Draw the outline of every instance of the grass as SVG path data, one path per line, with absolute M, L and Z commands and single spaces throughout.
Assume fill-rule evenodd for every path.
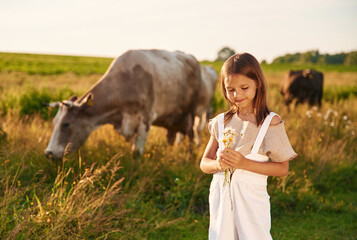
M 52 122 L 41 114 L 41 108 L 31 113 L 21 114 L 21 99 L 31 102 L 38 102 L 50 92 L 50 100 L 76 93 L 81 94 L 100 78 L 99 73 L 79 74 L 72 72 L 47 74 L 12 71 L 0 71 L 0 102 L 6 111 L 0 118 L 0 239 L 206 239 L 209 221 L 208 204 L 208 192 L 211 176 L 202 173 L 199 168 L 199 162 L 209 137 L 207 130 L 203 133 L 201 145 L 192 147 L 186 139 L 176 146 L 167 145 L 164 129 L 154 127 L 150 132 L 144 155 L 135 159 L 130 152 L 130 145 L 108 125 L 94 131 L 79 152 L 67 155 L 63 162 L 48 161 L 43 154 L 52 132 Z M 277 88 L 284 71 L 266 71 L 269 88 L 268 97 L 270 108 L 284 118 L 287 134 L 299 158 L 291 162 L 289 174 L 282 178 L 270 177 L 268 190 L 271 197 L 272 213 L 272 234 L 274 239 L 354 239 L 357 234 L 357 160 L 356 139 L 357 100 L 353 92 L 357 77 L 354 72 L 326 72 L 325 77 L 325 93 L 331 94 L 350 93 L 345 97 L 324 97 L 321 109 L 310 108 L 304 105 L 299 106 L 289 113 L 283 104 Z M 222 111 L 222 97 L 218 89 L 215 96 L 215 108 L 217 112 Z M 327 93 L 337 87 L 343 88 L 334 93 Z M 63 64 L 58 60 L 58 69 Z M 70 61 L 63 57 L 64 62 Z M 218 68 L 220 63 L 214 63 Z
M 29 74 L 54 75 L 62 74 L 68 72 L 74 73 L 79 75 L 92 74 L 100 74 L 104 73 L 113 59 L 113 58 L 88 57 L 70 56 L 56 55 L 34 54 L 10 53 L 0 53 L 0 72 L 25 72 Z

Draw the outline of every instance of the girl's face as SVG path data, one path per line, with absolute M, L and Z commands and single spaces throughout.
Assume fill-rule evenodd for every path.
M 256 91 L 257 87 L 255 82 L 254 80 L 243 75 L 237 74 L 233 74 L 230 78 L 226 79 L 225 78 L 226 93 L 230 101 L 239 107 L 240 110 L 246 110 L 248 111 L 253 110 L 253 101 L 256 95 Z

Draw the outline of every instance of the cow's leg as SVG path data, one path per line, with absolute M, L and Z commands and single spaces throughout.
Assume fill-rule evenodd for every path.
M 194 137 L 194 128 L 193 124 L 194 120 L 194 116 L 191 112 L 191 114 L 188 114 L 186 121 L 186 127 L 185 131 L 187 135 L 188 135 L 191 142 L 193 141 Z
M 150 127 L 150 125 L 149 124 L 145 124 L 145 122 L 141 120 L 139 123 L 137 131 L 137 135 L 135 143 L 135 150 L 138 150 L 139 154 L 142 155 L 144 151 L 144 149 L 147 139 Z
M 127 141 L 131 142 L 132 146 L 132 150 L 133 152 L 137 150 L 139 154 L 143 154 L 144 148 L 147 138 L 150 126 L 149 121 L 144 122 L 143 117 L 139 114 L 130 114 L 124 113 L 122 122 L 120 127 L 116 130 L 125 137 Z
M 200 126 L 201 121 L 203 117 L 204 116 L 198 117 L 200 116 L 195 116 L 194 120 L 193 129 L 193 133 L 194 135 L 193 140 L 196 145 L 198 145 L 200 143 L 200 139 L 199 132 L 201 131 Z
M 177 146 L 182 140 L 183 138 L 184 140 L 184 136 L 181 132 L 177 132 L 176 135 L 174 142 L 174 144 L 172 145 Z
M 167 130 L 167 140 L 170 145 L 174 145 L 175 144 L 176 136 L 178 135 L 177 131 L 171 130 Z

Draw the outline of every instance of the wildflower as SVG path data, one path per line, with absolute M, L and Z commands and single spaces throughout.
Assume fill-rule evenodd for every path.
M 229 148 L 230 144 L 233 143 L 234 143 L 234 139 L 236 135 L 236 131 L 230 127 L 226 128 L 225 128 L 223 132 L 224 138 L 222 141 L 223 142 L 225 147 L 228 148 Z M 226 183 L 230 183 L 230 181 L 228 175 L 231 171 L 229 168 L 225 170 L 225 177 L 224 186 Z
M 309 118 L 313 117 L 312 116 L 312 112 L 313 111 L 309 110 L 306 112 L 306 116 Z
M 344 119 L 346 121 L 348 118 L 345 114 L 343 117 L 343 121 Z

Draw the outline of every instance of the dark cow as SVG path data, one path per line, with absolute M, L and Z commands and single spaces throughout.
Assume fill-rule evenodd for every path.
M 289 107 L 289 104 L 296 98 L 295 106 L 300 103 L 307 102 L 310 106 L 315 105 L 321 106 L 321 102 L 323 91 L 323 73 L 313 70 L 308 69 L 306 70 L 300 70 L 296 71 L 290 70 L 285 76 L 281 83 L 280 88 L 280 92 L 282 95 L 286 106 Z
M 54 130 L 48 146 L 45 152 L 48 157 L 60 159 L 63 155 L 66 147 L 71 151 L 78 149 L 85 141 L 92 131 L 105 124 L 112 124 L 117 132 L 125 137 L 127 141 L 131 141 L 134 149 L 138 150 L 142 155 L 149 130 L 151 125 L 161 126 L 168 130 L 167 134 L 169 141 L 173 142 L 177 133 L 181 133 L 193 138 L 193 129 L 194 117 L 201 114 L 197 112 L 199 104 L 199 92 L 204 84 L 201 77 L 201 68 L 199 62 L 192 56 L 179 51 L 171 52 L 160 50 L 130 50 L 114 60 L 102 78 L 86 93 L 80 98 L 74 97 L 68 100 L 49 104 L 54 107 L 58 106 L 59 110 L 54 120 Z

